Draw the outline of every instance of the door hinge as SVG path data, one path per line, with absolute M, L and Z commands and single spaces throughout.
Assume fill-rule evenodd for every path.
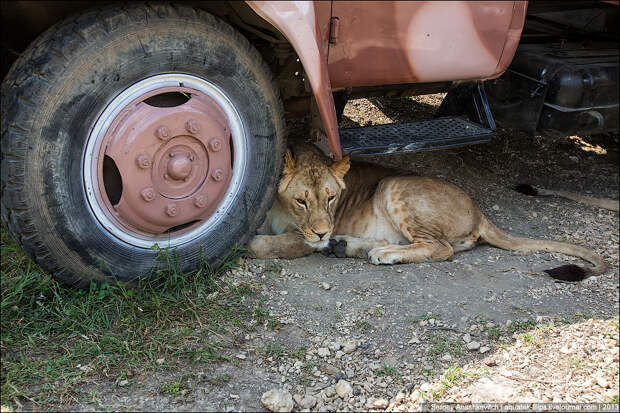
M 339 34 L 339 18 L 337 17 L 331 17 L 330 21 L 329 42 L 331 44 L 335 44 L 338 42 Z

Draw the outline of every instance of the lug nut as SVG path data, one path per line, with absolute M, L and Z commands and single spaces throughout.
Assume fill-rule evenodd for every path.
M 176 204 L 168 204 L 166 207 L 166 215 L 173 217 L 177 215 L 178 211 Z
M 147 202 L 149 202 L 153 200 L 155 195 L 154 190 L 150 187 L 146 187 L 148 188 L 144 188 L 140 193 L 141 197 Z
M 150 167 L 151 165 L 151 161 L 149 156 L 145 154 L 141 154 L 137 156 L 136 161 L 138 167 L 142 169 L 146 169 Z
M 191 119 L 187 121 L 185 125 L 187 131 L 193 134 L 195 134 L 199 132 L 200 128 L 200 126 L 196 120 Z
M 161 125 L 163 126 L 159 126 L 156 131 L 156 135 L 159 139 L 164 140 L 168 140 L 170 137 L 170 132 L 169 127 Z
M 223 170 L 218 168 L 219 169 L 214 170 L 212 174 L 212 177 L 215 181 L 219 182 L 220 180 L 221 182 L 224 177 L 224 173 Z
M 205 207 L 207 204 L 207 197 L 204 195 L 197 195 L 194 199 L 194 204 L 196 207 L 201 208 Z
M 209 141 L 209 147 L 211 151 L 216 152 L 220 151 L 222 146 L 220 141 L 218 138 L 214 138 Z

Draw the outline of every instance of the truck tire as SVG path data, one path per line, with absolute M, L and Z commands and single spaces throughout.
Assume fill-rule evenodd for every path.
M 12 236 L 41 267 L 69 285 L 85 288 L 92 280 L 115 278 L 124 282 L 149 273 L 157 255 L 157 246 L 176 250 L 181 271 L 192 270 L 203 260 L 214 263 L 236 243 L 243 244 L 261 222 L 274 197 L 285 145 L 285 131 L 281 101 L 270 71 L 259 54 L 240 33 L 221 20 L 201 10 L 181 5 L 155 3 L 96 8 L 62 21 L 40 35 L 16 61 L 2 83 L 1 126 L 2 148 L 2 220 Z

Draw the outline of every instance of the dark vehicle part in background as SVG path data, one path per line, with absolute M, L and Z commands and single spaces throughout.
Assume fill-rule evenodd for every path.
M 597 133 L 619 130 L 619 95 L 618 88 L 620 35 L 618 31 L 618 2 L 530 2 L 521 42 L 509 69 L 500 78 L 485 82 L 490 105 L 497 120 L 508 126 L 520 129 L 532 134 L 538 131 L 553 130 L 568 134 L 580 132 Z

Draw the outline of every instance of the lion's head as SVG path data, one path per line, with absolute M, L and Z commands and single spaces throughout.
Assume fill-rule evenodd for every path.
M 295 159 L 288 150 L 285 156 L 285 164 L 278 191 L 279 200 L 293 218 L 306 243 L 315 248 L 323 248 L 327 246 L 334 227 L 334 216 L 341 194 L 345 187 L 343 178 L 349 169 L 350 163 L 348 156 L 328 166 L 317 154 L 310 152 L 304 152 Z

